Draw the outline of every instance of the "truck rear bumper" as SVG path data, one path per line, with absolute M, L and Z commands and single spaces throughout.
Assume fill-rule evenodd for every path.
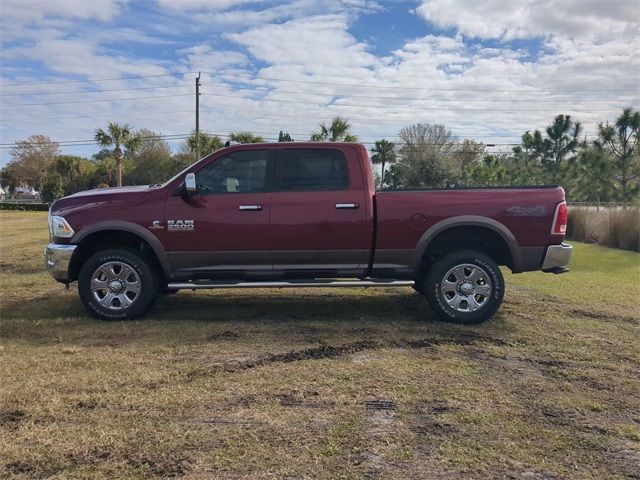
M 542 271 L 550 273 L 564 273 L 569 271 L 568 265 L 572 254 L 573 249 L 571 245 L 564 243 L 560 245 L 553 245 L 548 247 L 542 265 Z
M 56 280 L 63 283 L 68 283 L 69 279 L 69 267 L 72 256 L 77 246 L 78 245 L 67 245 L 51 243 L 45 247 L 44 254 L 46 268 L 53 277 Z

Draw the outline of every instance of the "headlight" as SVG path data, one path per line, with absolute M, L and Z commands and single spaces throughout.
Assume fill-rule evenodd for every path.
M 59 238 L 71 238 L 75 233 L 71 226 L 69 224 L 63 217 L 59 216 L 53 216 L 49 215 L 49 231 L 52 238 L 56 237 Z

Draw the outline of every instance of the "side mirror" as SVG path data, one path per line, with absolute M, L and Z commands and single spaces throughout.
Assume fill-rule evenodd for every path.
M 197 190 L 195 173 L 188 173 L 185 177 L 184 187 L 185 189 L 185 193 L 188 195 L 195 194 Z

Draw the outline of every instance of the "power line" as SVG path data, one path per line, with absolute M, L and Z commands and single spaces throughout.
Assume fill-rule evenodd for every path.
M 241 87 L 218 83 L 208 83 L 207 86 L 222 87 L 226 87 L 235 90 L 241 90 L 274 93 L 320 96 L 360 98 L 366 99 L 393 100 L 426 101 L 430 100 L 442 102 L 477 102 L 500 103 L 577 103 L 575 100 L 566 100 L 562 99 L 554 100 L 544 100 L 536 99 L 530 100 L 508 99 L 462 99 L 430 97 L 390 97 L 382 96 L 349 94 L 333 92 L 328 93 L 316 92 L 308 92 L 263 88 L 258 86 L 248 87 Z M 91 90 L 85 91 L 41 92 L 19 93 L 0 93 L 0 97 L 13 97 L 43 95 L 61 95 L 86 94 L 129 91 L 149 90 L 173 88 L 186 88 L 191 86 L 183 83 L 183 85 L 171 85 L 114 89 Z M 640 101 L 640 99 L 613 99 L 611 100 L 592 100 L 580 101 L 579 103 L 601 103 L 624 102 L 635 102 Z
M 273 115 L 261 113 L 245 113 L 241 116 L 225 115 L 226 111 L 214 110 L 203 110 L 201 112 L 219 115 L 223 114 L 225 119 L 235 119 L 242 120 L 248 117 L 261 118 L 274 118 L 278 119 L 283 118 L 319 120 L 319 117 L 313 116 L 291 115 L 279 114 L 281 115 Z M 182 113 L 193 113 L 193 109 L 187 110 L 162 111 L 129 113 L 118 115 L 109 115 L 109 118 L 113 118 L 137 116 L 143 116 L 168 115 Z M 81 116 L 70 116 L 38 117 L 42 120 L 90 119 L 96 119 L 96 115 L 80 115 Z M 481 128 L 487 125 L 504 125 L 504 122 L 499 122 L 484 121 L 480 122 L 456 122 L 462 125 L 478 126 L 473 131 L 477 131 L 477 128 Z M 520 136 L 520 133 L 514 134 L 502 134 L 496 133 L 490 134 L 489 133 L 482 135 L 466 135 L 472 137 L 512 138 Z M 369 137 L 389 138 L 387 134 L 370 134 Z M 292 134 L 298 136 L 308 136 L 309 132 L 304 133 L 294 132 Z M 459 128 L 452 128 L 453 133 L 465 132 Z M 27 118 L 15 118 L 13 120 L 27 120 Z M 588 137 L 595 137 L 595 135 L 585 135 Z M 104 121 L 109 120 L 105 116 Z M 101 111 L 97 115 L 102 115 Z
M 203 72 L 210 75 L 237 78 L 247 78 L 251 80 L 261 80 L 307 84 L 316 85 L 326 85 L 363 88 L 426 91 L 459 91 L 482 92 L 506 92 L 537 93 L 541 92 L 552 93 L 595 92 L 638 92 L 638 89 L 585 89 L 553 90 L 537 89 L 536 87 L 515 89 L 493 88 L 471 88 L 457 87 L 451 88 L 429 87 L 409 87 L 389 85 L 379 85 L 301 80 L 267 77 L 258 75 L 209 72 Z M 0 84 L 0 87 L 17 87 L 41 85 L 50 85 L 80 83 L 89 83 L 127 80 L 134 79 L 168 77 L 174 77 L 195 74 L 198 72 L 192 71 L 165 74 L 145 75 L 136 75 L 123 77 L 101 78 L 44 82 L 35 82 Z
M 251 113 L 247 112 L 242 114 L 242 117 L 234 117 L 241 119 L 247 117 L 255 117 L 260 118 L 264 117 L 283 118 L 308 119 L 317 121 L 323 119 L 317 116 L 288 115 L 284 114 L 279 114 L 275 115 L 271 114 L 265 114 L 261 112 Z M 465 124 L 485 126 L 486 125 L 497 125 L 504 126 L 506 121 L 486 121 L 464 122 L 457 121 L 456 123 L 465 125 Z M 227 112 L 224 110 L 201 109 L 202 112 L 217 114 L 223 114 Z M 237 110 L 232 110 L 233 113 L 237 113 Z M 362 119 L 371 119 L 368 116 Z M 526 121 L 522 121 L 521 123 L 526 123 Z M 225 116 L 226 119 L 231 117 Z M 351 119 L 353 114 L 350 114 Z M 355 117 L 359 119 L 361 117 Z
M 114 118 L 134 116 L 146 116 L 163 115 L 181 113 L 193 113 L 194 110 L 176 110 L 170 111 L 150 112 L 128 113 L 113 115 L 109 115 L 109 118 Z M 53 120 L 76 119 L 96 119 L 95 115 L 83 115 L 79 116 L 67 116 L 45 117 L 38 117 L 38 119 L 43 120 Z M 17 118 L 13 117 L 14 120 L 28 120 L 28 118 Z M 103 113 L 101 112 L 96 115 L 103 115 Z
M 22 107 L 29 106 L 61 105 L 68 104 L 111 102 L 138 100 L 161 98 L 177 97 L 182 96 L 191 96 L 191 93 L 184 94 L 175 94 L 165 95 L 149 96 L 139 97 L 117 98 L 107 99 L 87 100 L 64 102 L 53 102 L 37 103 L 15 104 L 6 104 L 0 105 L 2 107 L 14 107 L 18 106 Z
M 241 78 L 249 78 L 253 80 L 262 80 L 321 85 L 328 85 L 365 88 L 393 89 L 400 90 L 423 90 L 446 91 L 460 91 L 483 92 L 508 92 L 535 93 L 539 91 L 550 93 L 594 92 L 638 92 L 638 89 L 582 89 L 560 90 L 511 89 L 506 89 L 500 88 L 494 89 L 462 88 L 461 87 L 455 88 L 409 87 L 372 85 L 314 81 L 297 80 L 267 77 L 242 74 L 229 74 L 225 73 L 203 72 L 216 76 L 221 76 Z
M 79 146 L 97 146 L 96 140 L 91 139 L 81 139 L 77 140 L 62 140 L 58 141 L 42 142 L 42 144 L 49 145 L 56 145 L 68 147 Z M 152 140 L 156 139 L 169 140 L 179 140 L 191 137 L 191 133 L 180 133 L 178 134 L 166 134 L 143 136 L 139 137 L 143 140 Z M 225 137 L 233 132 L 202 132 L 201 136 L 214 136 Z M 492 142 L 487 142 L 484 146 L 516 146 L 520 143 Z M 420 145 L 435 146 L 439 146 L 446 145 L 450 146 L 459 145 L 455 142 L 439 143 L 423 143 Z M 8 149 L 18 146 L 18 142 L 0 144 L 0 149 Z M 376 141 L 360 141 L 356 143 L 361 143 L 367 145 L 374 145 Z M 269 135 L 276 135 L 270 132 L 252 132 L 256 134 Z M 265 136 L 264 139 L 269 140 L 277 140 L 277 136 Z M 470 140 L 470 138 L 462 138 L 458 141 Z M 302 133 L 293 133 L 293 135 L 305 135 Z M 480 144 L 485 142 L 476 142 Z
M 41 144 L 50 145 L 72 146 L 75 145 L 97 145 L 96 141 L 92 139 L 83 139 L 81 140 L 65 140 L 45 142 L 41 142 Z M 178 139 L 189 138 L 193 134 L 185 133 L 179 134 L 165 134 L 145 136 L 138 137 L 144 140 L 152 140 L 157 139 L 174 140 Z M 224 137 L 229 135 L 234 132 L 219 132 L 215 133 L 209 132 L 201 132 L 201 136 L 215 136 Z M 271 132 L 251 132 L 257 135 L 268 135 L 262 138 L 276 140 L 278 137 L 268 137 L 275 134 Z M 486 142 L 495 145 L 508 146 L 519 145 L 519 143 L 509 143 L 503 142 L 499 143 L 491 142 Z M 9 143 L 0 144 L 0 147 L 10 147 L 17 146 L 17 142 Z M 375 144 L 375 141 L 360 141 L 356 143 L 371 144 Z M 441 143 L 424 143 L 423 145 L 444 145 Z M 447 142 L 446 145 L 455 145 L 457 142 Z M 292 135 L 306 135 L 302 133 L 292 133 Z M 461 141 L 470 140 L 470 138 L 465 138 Z
M 514 103 L 518 102 L 527 103 L 570 103 L 568 102 L 578 103 L 574 100 L 544 100 L 534 99 L 530 100 L 496 99 L 460 99 L 448 98 L 426 97 L 388 97 L 368 95 L 359 95 L 335 93 L 307 92 L 293 91 L 255 87 L 237 87 L 226 84 L 209 83 L 205 85 L 210 86 L 229 87 L 235 90 L 241 90 L 258 91 L 270 93 L 278 93 L 307 95 L 337 97 L 345 97 L 369 99 L 390 100 L 409 100 L 416 101 L 427 100 L 450 102 L 474 102 L 505 103 Z M 638 102 L 640 99 L 614 99 L 610 100 L 592 100 L 580 101 L 579 103 L 601 103 L 624 102 Z
M 0 84 L 0 87 L 17 87 L 39 85 L 70 84 L 68 83 L 85 83 L 102 82 L 135 79 L 145 78 L 164 77 L 194 74 L 197 72 L 177 72 L 179 73 L 167 74 L 145 75 L 128 76 L 126 77 L 108 78 L 94 79 L 76 80 L 45 82 L 18 83 L 8 84 Z
M 45 144 L 55 144 L 65 147 L 90 146 L 96 146 L 96 142 L 91 140 L 68 140 L 56 142 L 52 141 Z M 436 146 L 445 147 L 460 146 L 461 150 L 451 150 L 452 153 L 467 152 L 461 143 L 470 138 L 461 138 L 456 142 L 449 142 L 441 143 L 431 142 L 421 143 L 419 147 L 426 146 Z M 162 139 L 172 141 L 189 138 L 193 134 L 169 134 L 165 135 L 157 135 L 141 137 L 143 139 Z M 520 146 L 520 143 L 494 142 L 475 142 L 487 148 L 508 147 Z M 212 136 L 225 137 L 233 132 L 203 133 L 201 135 L 210 137 Z M 261 138 L 275 144 L 279 137 L 273 136 L 264 136 Z M 14 144 L 0 144 L 0 150 L 7 150 L 16 145 Z M 355 143 L 359 143 L 365 145 L 375 145 L 375 141 L 359 141 Z M 511 153 L 511 150 L 503 150 L 494 151 L 494 153 Z M 252 132 L 256 134 L 275 135 L 270 132 Z M 409 144 L 409 151 L 413 147 Z M 332 143 L 330 142 L 317 142 L 320 143 Z M 307 142 L 309 141 L 302 141 L 297 143 Z M 298 132 L 293 135 L 300 135 Z
M 0 97 L 19 97 L 23 96 L 44 95 L 76 94 L 100 93 L 109 92 L 119 92 L 124 91 L 145 90 L 160 89 L 171 88 L 181 88 L 190 87 L 190 85 L 168 85 L 166 86 L 141 87 L 118 89 L 89 90 L 87 91 L 74 91 L 52 92 L 42 92 L 20 93 L 6 94 L 4 93 L 0 94 Z
M 97 142 L 93 139 L 84 139 L 80 140 L 65 140 L 45 142 L 40 142 L 40 144 L 49 145 L 54 145 L 56 144 L 66 146 L 74 144 L 84 144 L 97 145 Z M 154 135 L 140 136 L 139 138 L 143 140 L 158 139 L 164 139 L 183 138 L 185 138 L 191 135 L 182 133 L 180 134 L 166 134 Z M 17 146 L 19 142 L 15 142 L 11 143 L 4 143 L 0 144 L 0 147 Z
M 78 144 L 62 145 L 62 147 L 69 148 L 80 147 L 93 146 L 97 145 L 94 143 L 76 143 Z M 512 147 L 520 144 L 483 144 L 487 148 Z M 511 149 L 502 148 L 488 153 L 512 153 Z M 452 149 L 448 151 L 451 153 L 468 153 L 468 151 L 462 148 L 460 149 Z M 262 137 L 270 143 L 277 143 L 278 138 L 274 137 Z M 363 145 L 372 146 L 376 143 L 374 142 L 356 142 Z M 11 149 L 8 147 L 0 147 L 0 151 L 8 151 Z M 422 144 L 425 146 L 429 146 L 429 144 Z M 173 140 L 179 140 L 177 139 L 170 139 Z M 298 141 L 293 143 L 299 143 Z M 317 143 L 323 143 L 322 141 Z M 435 143 L 433 146 L 437 146 Z
M 225 115 L 224 119 L 228 118 L 243 119 L 248 117 L 257 118 L 274 118 L 278 119 L 282 118 L 303 119 L 319 121 L 324 118 L 317 116 L 291 115 L 283 114 L 268 114 L 260 112 L 246 112 L 239 116 L 233 116 Z M 128 113 L 109 115 L 103 119 L 133 116 L 158 115 L 184 113 L 194 113 L 193 109 L 189 110 L 178 110 L 170 111 Z M 53 120 L 76 119 L 84 118 L 89 119 L 96 119 L 96 115 L 103 115 L 103 111 L 95 115 L 65 116 L 39 117 L 37 119 L 48 120 Z M 477 125 L 481 126 L 490 125 L 496 125 L 505 126 L 505 121 L 488 121 L 464 122 L 457 121 L 456 123 L 464 125 Z M 228 112 L 237 113 L 237 110 L 201 109 L 201 112 L 219 115 L 224 114 Z M 17 117 L 12 117 L 13 120 L 29 120 L 33 117 L 27 117 L 23 118 Z M 522 121 L 523 124 L 527 122 Z
M 265 101 L 283 103 L 288 103 L 314 105 L 325 108 L 328 107 L 346 107 L 369 108 L 385 109 L 408 110 L 446 110 L 453 111 L 457 110 L 464 111 L 506 112 L 557 112 L 557 109 L 550 110 L 548 109 L 511 109 L 507 110 L 503 109 L 485 108 L 438 107 L 421 107 L 399 106 L 373 105 L 351 104 L 340 103 L 322 104 L 315 102 L 261 98 L 257 99 L 240 96 L 227 95 L 223 94 L 205 94 L 203 95 L 224 98 L 233 98 L 256 101 Z M 594 109 L 582 110 L 574 108 L 568 109 L 568 111 L 577 112 L 607 112 L 611 111 L 615 108 L 623 108 L 619 106 L 606 109 Z

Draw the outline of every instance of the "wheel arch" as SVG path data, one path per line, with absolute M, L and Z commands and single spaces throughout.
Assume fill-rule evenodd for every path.
M 70 281 L 76 280 L 83 263 L 94 253 L 102 249 L 123 247 L 135 249 L 151 261 L 152 265 L 166 278 L 170 278 L 171 272 L 170 264 L 160 240 L 146 229 L 135 223 L 117 221 L 115 222 L 100 222 L 79 232 L 72 239 L 72 243 L 78 245 L 71 259 L 69 270 Z
M 450 246 L 449 251 L 460 249 L 475 249 L 490 256 L 499 264 L 507 265 L 510 269 L 515 270 L 520 263 L 519 247 L 517 241 L 512 233 L 506 226 L 494 219 L 487 217 L 470 215 L 451 217 L 440 221 L 430 227 L 422 236 L 418 242 L 412 260 L 412 270 L 418 274 L 429 261 L 429 257 L 433 254 L 440 254 L 438 250 L 446 246 Z M 457 240 L 464 237 L 466 240 Z M 455 242 L 449 243 L 454 238 Z M 493 249 L 499 249 L 498 253 Z

